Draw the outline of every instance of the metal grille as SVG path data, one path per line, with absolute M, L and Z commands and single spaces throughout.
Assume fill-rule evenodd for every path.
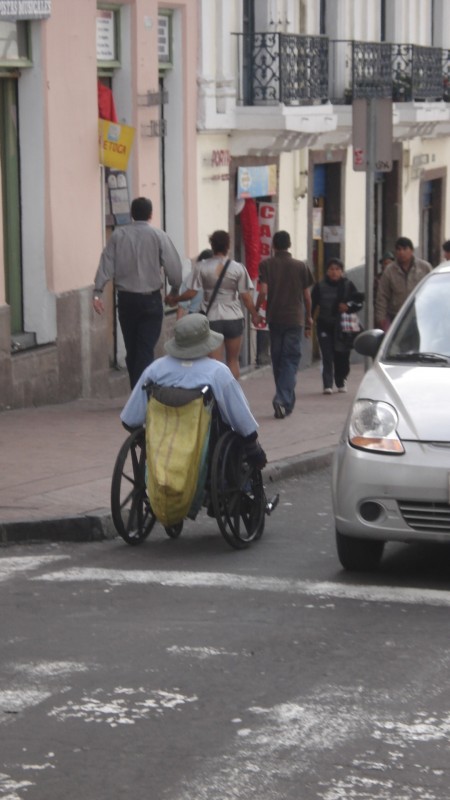
M 414 45 L 399 44 L 392 46 L 393 101 L 434 100 L 442 99 L 444 85 L 443 81 L 442 50 L 438 48 L 426 47 Z
M 385 44 L 357 42 L 352 42 L 352 86 L 353 98 L 392 97 L 391 44 Z
M 328 40 L 317 37 L 280 34 L 281 74 L 281 101 L 287 105 L 297 105 L 325 100 L 328 96 Z
M 238 42 L 238 62 L 242 67 L 239 84 L 240 85 L 239 98 L 246 105 L 274 105 L 281 102 L 288 106 L 320 103 L 328 98 L 328 39 L 321 37 L 304 36 L 275 33 L 256 33 L 251 35 L 235 34 Z
M 399 505 L 400 511 L 405 522 L 413 529 L 420 532 L 441 532 L 450 533 L 450 505 L 443 503 L 408 502 L 404 501 L 399 501 Z
M 248 34 L 234 33 L 237 50 L 237 88 L 238 102 L 248 106 L 259 105 L 271 106 L 282 103 L 287 106 L 313 105 L 328 102 L 350 104 L 354 98 L 391 97 L 396 102 L 450 100 L 450 50 L 415 45 L 339 40 L 331 40 L 323 36 L 310 36 L 269 32 Z

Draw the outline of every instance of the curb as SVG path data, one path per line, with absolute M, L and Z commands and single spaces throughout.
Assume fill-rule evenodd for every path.
M 21 521 L 9 523 L 0 523 L 0 547 L 11 544 L 68 542 L 81 543 L 108 540 L 119 538 L 113 524 L 109 509 L 101 509 L 88 515 L 78 515 L 73 517 L 53 518 L 37 521 Z M 266 484 L 275 483 L 281 480 L 319 470 L 330 466 L 335 448 L 327 448 L 275 462 L 267 466 L 264 471 L 264 479 Z

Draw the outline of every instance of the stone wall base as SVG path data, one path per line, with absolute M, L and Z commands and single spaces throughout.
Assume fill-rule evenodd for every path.
M 65 402 L 82 397 L 114 398 L 127 396 L 130 390 L 127 370 L 114 368 L 111 364 L 111 325 L 107 317 L 113 312 L 107 307 L 104 316 L 97 316 L 92 309 L 92 289 L 87 289 L 65 293 L 57 297 L 57 336 L 55 342 L 11 353 L 11 339 L 9 305 L 0 306 L 0 411 L 12 408 L 20 408 Z M 156 357 L 164 354 L 163 342 L 170 336 L 176 316 L 171 314 L 164 320 L 163 331 L 156 350 Z

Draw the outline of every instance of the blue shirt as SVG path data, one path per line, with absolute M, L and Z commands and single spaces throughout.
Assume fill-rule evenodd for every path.
M 189 300 L 181 301 L 178 305 L 182 308 L 189 313 L 198 313 L 201 307 L 203 299 L 203 290 L 198 290 L 196 295 Z M 186 281 L 182 281 L 179 291 L 179 294 L 182 295 L 185 290 L 189 288 Z
M 240 385 L 226 365 L 218 360 L 207 357 L 183 361 L 167 355 L 156 360 L 145 369 L 133 390 L 120 416 L 121 420 L 130 427 L 136 427 L 145 424 L 147 404 L 147 393 L 141 388 L 148 380 L 163 386 L 187 388 L 191 389 L 208 385 L 213 393 L 223 420 L 227 424 L 239 434 L 245 437 L 256 431 L 258 425 L 250 410 L 247 399 Z

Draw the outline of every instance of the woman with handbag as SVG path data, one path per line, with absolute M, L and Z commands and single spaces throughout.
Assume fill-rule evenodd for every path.
M 243 306 L 249 311 L 253 323 L 256 327 L 261 319 L 255 308 L 252 296 L 253 284 L 244 265 L 229 258 L 230 240 L 229 232 L 218 230 L 211 235 L 209 240 L 213 254 L 212 257 L 195 264 L 192 274 L 186 281 L 187 289 L 182 295 L 169 295 L 168 302 L 172 305 L 194 297 L 197 291 L 203 290 L 203 298 L 201 310 L 208 317 L 211 330 L 222 334 L 225 342 L 210 356 L 223 361 L 223 350 L 225 350 L 225 362 L 237 380 L 240 374 L 239 357 L 245 323 L 244 319 Z
M 350 370 L 350 355 L 354 339 L 362 328 L 356 314 L 362 307 L 365 295 L 360 293 L 352 282 L 344 276 L 344 264 L 339 258 L 331 258 L 328 263 L 325 278 L 314 286 L 312 293 L 312 316 L 316 319 L 317 336 L 322 358 L 323 394 L 331 395 L 333 391 L 334 382 L 339 392 L 347 392 L 347 380 Z

